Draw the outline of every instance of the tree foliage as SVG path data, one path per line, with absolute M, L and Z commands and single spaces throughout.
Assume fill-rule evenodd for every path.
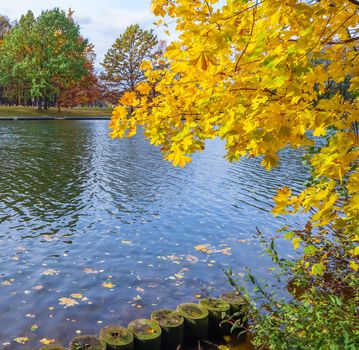
M 98 77 L 95 72 L 94 66 L 95 56 L 94 49 L 93 45 L 88 45 L 85 51 L 85 55 L 86 59 L 84 63 L 84 69 L 87 73 L 79 80 L 75 78 L 68 82 L 67 86 L 62 89 L 58 97 L 57 102 L 58 110 L 62 107 L 74 107 L 80 105 L 90 105 L 95 103 L 101 98 L 102 94 L 100 83 Z
M 19 101 L 34 98 L 38 99 L 40 107 L 49 100 L 56 100 L 63 90 L 69 87 L 74 80 L 80 80 L 86 73 L 85 65 L 88 42 L 81 37 L 79 28 L 70 15 L 56 8 L 52 10 L 43 11 L 37 19 L 30 10 L 24 15 L 5 38 L 3 44 L 0 48 L 0 80 L 9 98 L 17 97 Z
M 287 237 L 293 240 L 294 248 L 305 247 L 301 268 L 313 275 L 321 275 L 338 259 L 345 262 L 344 271 L 358 271 L 359 208 L 358 143 L 358 107 L 357 100 L 359 83 L 358 46 L 358 3 L 354 1 L 307 1 L 227 0 L 223 7 L 220 0 L 152 0 L 152 7 L 155 14 L 175 21 L 179 39 L 171 43 L 164 55 L 169 67 L 155 71 L 149 61 L 142 64 L 148 84 L 158 80 L 155 98 L 148 98 L 144 84 L 139 84 L 140 93 L 126 93 L 114 111 L 111 124 L 113 137 L 133 137 L 138 125 L 143 126 L 145 136 L 155 145 L 159 145 L 166 159 L 177 165 L 183 166 L 191 161 L 190 154 L 204 150 L 206 140 L 218 137 L 225 140 L 228 161 L 236 161 L 243 157 L 262 157 L 262 165 L 268 170 L 277 165 L 279 158 L 278 152 L 287 147 L 306 149 L 307 160 L 312 169 L 312 179 L 304 191 L 296 195 L 288 186 L 278 191 L 274 211 L 276 215 L 302 211 L 310 214 L 310 222 L 303 232 L 288 232 Z M 335 253 L 336 247 L 327 252 L 327 241 L 341 249 L 342 257 Z M 130 118 L 127 114 L 128 105 L 135 109 Z M 163 24 L 163 18 L 157 24 Z
M 140 68 L 141 63 L 145 60 L 153 63 L 157 60 L 162 50 L 162 45 L 152 30 L 142 30 L 138 24 L 127 27 L 125 32 L 118 37 L 105 56 L 102 66 L 104 67 L 104 72 L 101 77 L 107 88 L 107 92 L 109 99 L 116 103 L 121 95 L 127 91 L 134 91 L 136 86 L 145 79 L 144 73 Z

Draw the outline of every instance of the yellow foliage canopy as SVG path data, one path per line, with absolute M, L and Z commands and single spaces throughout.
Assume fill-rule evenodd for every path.
M 190 155 L 204 149 L 206 140 L 218 137 L 225 141 L 228 160 L 235 161 L 244 156 L 263 157 L 262 165 L 269 170 L 279 162 L 278 151 L 286 147 L 307 148 L 314 145 L 313 136 L 326 136 L 329 143 L 310 158 L 316 182 L 296 197 L 287 189 L 280 190 L 277 197 L 276 214 L 314 209 L 313 223 L 317 225 L 332 225 L 346 228 L 346 233 L 352 241 L 358 240 L 358 175 L 356 171 L 358 156 L 358 138 L 356 133 L 358 112 L 357 96 L 359 84 L 358 43 L 358 3 L 348 0 L 301 1 L 297 0 L 251 0 L 247 1 L 227 0 L 224 6 L 221 0 L 152 0 L 152 9 L 156 15 L 175 20 L 179 39 L 169 45 L 164 55 L 167 64 L 162 70 L 155 70 L 146 61 L 142 65 L 150 86 L 155 86 L 155 93 L 148 95 L 149 88 L 142 84 L 135 93 L 125 95 L 113 112 L 111 125 L 113 137 L 133 136 L 137 125 L 143 126 L 145 135 L 152 143 L 161 147 L 166 159 L 182 167 L 191 160 Z M 344 83 L 346 79 L 351 79 L 346 98 L 338 89 L 330 90 L 332 83 Z M 128 116 L 129 105 L 135 110 Z M 338 192 L 339 187 L 345 190 L 345 195 Z

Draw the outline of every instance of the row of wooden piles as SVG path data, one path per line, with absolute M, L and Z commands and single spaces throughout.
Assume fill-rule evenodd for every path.
M 177 307 L 177 310 L 162 310 L 156 311 L 151 314 L 151 319 L 138 319 L 129 323 L 127 329 L 118 325 L 112 325 L 102 328 L 98 337 L 87 335 L 75 337 L 71 341 L 68 347 L 69 350 L 172 350 L 183 349 L 183 345 L 192 345 L 201 340 L 219 337 L 230 334 L 234 319 L 237 322 L 244 317 L 243 310 L 244 300 L 238 293 L 234 292 L 224 293 L 220 298 L 212 298 L 201 299 L 199 304 L 182 304 Z M 42 347 L 40 350 L 66 350 L 64 346 L 53 344 Z M 227 322 L 230 318 L 233 322 Z M 236 315 L 235 319 L 232 315 Z

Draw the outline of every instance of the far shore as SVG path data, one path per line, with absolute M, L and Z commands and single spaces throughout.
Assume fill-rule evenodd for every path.
M 35 107 L 13 106 L 0 106 L 0 119 L 10 119 L 19 118 L 23 120 L 36 118 L 34 119 L 67 119 L 71 118 L 82 119 L 90 119 L 94 118 L 101 119 L 110 119 L 112 112 L 112 108 L 88 107 L 62 108 L 60 112 L 55 108 L 50 108 L 46 110 L 39 110 Z

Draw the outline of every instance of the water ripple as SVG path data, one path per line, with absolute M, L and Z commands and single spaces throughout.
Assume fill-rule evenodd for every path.
M 276 188 L 287 184 L 300 191 L 306 178 L 306 170 L 302 167 L 300 153 L 287 150 L 281 154 L 283 161 L 281 167 L 269 173 L 260 167 L 260 159 L 244 159 L 240 163 L 228 164 L 224 158 L 223 144 L 218 140 L 208 142 L 205 152 L 194 157 L 193 163 L 184 169 L 175 168 L 163 160 L 159 150 L 150 146 L 141 135 L 129 140 L 111 140 L 108 136 L 107 123 L 102 121 L 62 121 L 56 122 L 19 121 L 0 123 L 0 302 L 0 345 L 19 336 L 30 337 L 29 346 L 37 347 L 40 338 L 51 337 L 68 341 L 78 329 L 85 333 L 95 333 L 105 324 L 116 322 L 126 324 L 131 318 L 145 316 L 158 307 L 173 307 L 178 303 L 192 300 L 201 287 L 215 287 L 218 293 L 227 287 L 219 265 L 232 266 L 238 271 L 248 264 L 260 275 L 268 277 L 269 259 L 260 256 L 259 248 L 252 235 L 258 227 L 265 232 L 272 233 L 284 223 L 294 226 L 304 222 L 304 217 L 274 219 L 270 213 Z M 86 298 L 72 309 L 59 305 L 58 298 L 69 297 L 73 293 L 80 293 Z M 221 253 L 203 254 L 193 248 L 200 244 L 209 244 L 219 251 L 231 247 L 231 256 Z M 112 292 L 101 284 L 111 281 L 115 286 Z M 287 243 L 283 242 L 280 247 L 282 253 L 286 255 Z M 29 329 L 35 323 L 40 327 L 35 334 Z M 12 343 L 11 350 L 23 348 Z

